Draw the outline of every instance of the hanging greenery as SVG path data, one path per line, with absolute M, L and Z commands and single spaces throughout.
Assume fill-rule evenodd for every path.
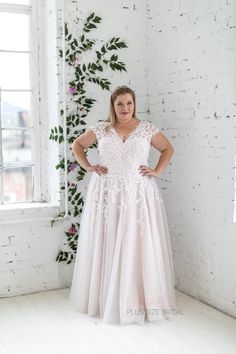
M 101 17 L 97 16 L 93 12 L 86 19 L 79 39 L 74 38 L 73 34 L 69 32 L 67 23 L 64 24 L 65 28 L 65 40 L 66 46 L 64 59 L 72 73 L 73 80 L 69 82 L 67 92 L 70 96 L 70 104 L 66 111 L 66 135 L 67 141 L 64 142 L 64 134 L 63 127 L 59 125 L 51 128 L 49 139 L 59 144 L 65 143 L 70 146 L 76 138 L 86 130 L 86 119 L 97 99 L 87 97 L 86 92 L 86 83 L 91 82 L 99 86 L 104 90 L 110 90 L 111 83 L 105 78 L 98 75 L 103 71 L 104 67 L 110 67 L 111 70 L 126 71 L 125 64 L 118 60 L 118 55 L 110 52 L 119 50 L 127 47 L 124 41 L 120 40 L 120 37 L 113 37 L 94 52 L 96 59 L 92 62 L 86 63 L 82 61 L 84 53 L 93 49 L 97 41 L 93 39 L 86 38 L 86 34 L 92 30 L 97 28 L 97 24 L 101 23 Z M 75 221 L 81 215 L 84 203 L 84 199 L 79 187 L 79 183 L 85 178 L 86 170 L 81 167 L 75 159 L 71 152 L 71 159 L 67 159 L 67 167 L 68 179 L 67 183 L 68 189 L 68 212 L 71 219 L 71 225 L 65 233 L 66 237 L 65 250 L 60 250 L 57 256 L 56 261 L 70 264 L 76 255 L 80 224 L 79 222 Z M 65 160 L 63 156 L 55 168 L 65 170 Z M 66 213 L 61 213 L 51 222 L 52 227 L 57 218 L 63 217 Z M 58 54 L 63 58 L 63 52 L 61 49 Z M 60 115 L 64 118 L 64 112 L 61 108 Z M 92 148 L 97 147 L 97 142 L 89 147 Z M 66 186 L 61 186 L 60 189 L 64 190 Z M 72 173 L 75 177 L 71 178 Z

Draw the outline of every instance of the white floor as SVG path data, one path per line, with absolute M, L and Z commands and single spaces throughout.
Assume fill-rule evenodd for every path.
M 130 353 L 137 354 L 149 354 L 153 353 L 168 354 L 236 354 L 236 320 L 180 292 L 177 292 L 178 301 L 181 306 L 182 314 L 174 316 L 174 320 L 165 320 L 151 324 L 139 325 L 131 324 L 124 326 L 103 324 L 97 319 L 74 311 L 68 308 L 68 302 L 69 288 L 55 291 L 44 292 L 15 297 L 0 299 L 0 354 L 82 354 L 126 354 Z

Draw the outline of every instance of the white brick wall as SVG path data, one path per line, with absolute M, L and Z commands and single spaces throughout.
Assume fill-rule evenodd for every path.
M 151 117 L 162 128 L 165 135 L 171 140 L 175 150 L 171 164 L 160 179 L 168 215 L 174 250 L 174 258 L 176 269 L 176 284 L 179 289 L 231 315 L 236 315 L 236 285 L 235 281 L 236 267 L 235 255 L 236 251 L 236 226 L 233 222 L 234 176 L 235 121 L 236 53 L 235 37 L 236 33 L 235 1 L 165 1 L 150 1 L 148 18 L 149 26 L 149 94 Z
M 120 59 L 127 64 L 127 73 L 113 73 L 108 70 L 106 76 L 112 83 L 112 90 L 116 85 L 128 84 L 136 91 L 137 99 L 138 117 L 151 119 L 171 141 L 175 149 L 171 163 L 158 181 L 165 201 L 173 247 L 176 270 L 176 284 L 179 289 L 223 311 L 235 316 L 236 312 L 235 302 L 236 294 L 235 278 L 236 264 L 235 224 L 233 224 L 234 174 L 234 137 L 235 99 L 234 92 L 236 79 L 235 58 L 235 11 L 236 3 L 231 1 L 151 1 L 124 1 L 112 2 L 105 0 L 80 2 L 65 0 L 65 20 L 79 32 L 79 25 L 72 22 L 74 15 L 84 19 L 93 11 L 104 20 L 90 36 L 106 41 L 113 36 L 118 36 L 127 41 L 129 48 L 119 52 Z M 10 296 L 23 293 L 70 286 L 73 266 L 55 263 L 57 251 L 64 239 L 63 228 L 67 221 L 62 222 L 51 229 L 47 221 L 40 220 L 36 222 L 28 222 L 14 225 L 0 226 L 0 246 L 1 252 L 0 269 L 0 296 Z M 51 30 L 56 29 L 57 33 L 56 42 L 52 32 L 47 38 L 47 47 L 50 51 L 45 69 L 51 77 L 47 84 L 44 107 L 48 126 L 55 123 L 58 108 L 62 98 L 61 73 L 60 64 L 55 70 L 55 63 L 60 63 L 56 57 L 55 46 L 60 45 L 61 0 L 57 2 L 57 20 L 53 17 L 54 9 L 53 1 L 47 4 L 48 24 Z M 90 124 L 107 116 L 109 94 L 91 83 L 87 93 L 98 100 L 88 118 Z M 52 165 L 56 157 L 55 144 L 51 143 L 47 152 Z M 57 189 L 53 190 L 53 175 L 49 182 L 49 195 L 52 190 L 58 198 Z M 152 149 L 152 162 L 158 158 L 158 153 Z

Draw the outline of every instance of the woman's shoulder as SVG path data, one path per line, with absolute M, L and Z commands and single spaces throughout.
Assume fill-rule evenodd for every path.
M 89 126 L 90 129 L 96 129 L 104 127 L 107 125 L 107 122 L 103 120 L 100 120 L 96 122 Z
M 144 129 L 143 129 L 149 137 L 150 136 L 154 135 L 159 132 L 160 132 L 160 130 L 157 126 L 156 123 L 151 122 L 153 121 L 147 120 L 142 120 L 142 122 Z
M 101 137 L 104 133 L 104 128 L 107 126 L 108 122 L 103 120 L 100 120 L 89 126 L 89 128 L 98 136 L 96 137 Z

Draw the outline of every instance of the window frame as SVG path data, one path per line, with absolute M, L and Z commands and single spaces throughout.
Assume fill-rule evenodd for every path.
M 45 189 L 45 183 L 43 183 L 42 162 L 42 135 L 41 126 L 42 128 L 40 113 L 40 80 L 39 57 L 39 40 L 40 42 L 39 33 L 39 13 L 38 2 L 35 0 L 31 0 L 31 4 L 27 5 L 10 4 L 2 3 L 0 5 L 0 12 L 20 13 L 29 15 L 29 51 L 23 51 L 29 53 L 29 64 L 30 86 L 28 90 L 23 89 L 19 90 L 9 89 L 3 89 L 2 92 L 15 92 L 19 91 L 26 92 L 30 92 L 30 113 L 32 121 L 32 126 L 30 127 L 31 135 L 32 162 L 27 166 L 32 166 L 32 201 L 26 201 L 10 203 L 3 202 L 3 175 L 1 172 L 1 181 L 0 185 L 2 197 L 0 200 L 0 206 L 19 205 L 38 203 L 42 202 L 46 200 Z M 0 136 L 0 163 L 2 164 L 1 171 L 3 171 L 2 148 L 1 133 Z M 19 50 L 8 50 L 0 49 L 1 52 L 24 52 Z M 0 128 L 2 132 L 1 121 L 0 123 Z

